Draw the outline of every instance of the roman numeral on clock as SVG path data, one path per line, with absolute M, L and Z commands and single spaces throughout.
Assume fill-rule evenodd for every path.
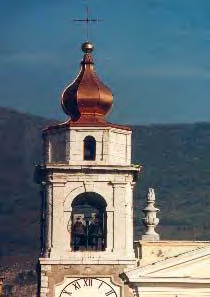
M 73 294 L 71 292 L 70 292 L 65 291 L 67 290 L 63 291 L 62 295 L 63 293 L 69 295 L 67 296 L 71 296 Z
M 86 278 L 88 279 L 84 279 L 84 286 L 92 286 L 92 279 L 90 278 Z
M 106 291 L 105 296 L 108 296 L 115 293 L 113 290 L 111 290 L 107 292 Z
M 99 290 L 100 288 L 103 284 L 103 282 L 102 280 L 98 288 Z
M 75 281 L 75 282 L 71 284 L 74 286 L 75 290 L 77 290 L 81 288 L 81 287 L 78 281 Z

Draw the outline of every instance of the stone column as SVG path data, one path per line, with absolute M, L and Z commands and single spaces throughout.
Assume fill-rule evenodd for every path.
M 131 135 L 130 133 L 126 135 L 126 158 L 125 160 L 126 164 L 130 164 L 131 162 Z
M 114 247 L 114 212 L 112 211 L 107 211 L 107 244 L 106 251 L 112 252 Z
M 132 183 L 130 184 L 128 184 L 126 188 L 125 201 L 125 207 L 126 231 L 126 249 L 129 254 L 134 254 L 133 243 L 133 192 L 134 184 Z
M 71 243 L 72 223 L 72 211 L 70 210 L 68 211 L 64 211 L 64 250 L 66 251 L 70 251 L 68 250 L 72 251 Z
M 65 162 L 69 163 L 70 159 L 70 130 L 67 130 L 65 133 L 65 145 L 64 143 L 65 149 Z
M 43 137 L 43 142 L 44 150 L 43 148 L 44 154 L 44 162 L 46 163 L 50 163 L 52 158 L 51 149 L 51 143 L 50 138 L 48 134 L 45 134 Z
M 105 163 L 109 161 L 107 159 L 108 157 L 108 148 L 109 142 L 108 144 L 109 134 L 109 130 L 105 130 L 103 133 L 102 138 L 102 146 L 101 157 L 101 161 L 103 160 Z
M 63 203 L 64 197 L 64 183 L 56 180 L 54 178 L 53 187 L 53 219 L 52 240 L 52 245 L 53 249 L 52 253 L 51 253 L 53 257 L 59 257 L 62 255 L 64 248 L 63 248 L 65 240 L 66 240 L 65 235 L 65 231 L 67 226 L 64 226 L 64 211 L 63 207 L 64 207 Z
M 46 215 L 45 234 L 45 257 L 49 257 L 50 255 L 51 250 L 52 246 L 52 236 L 53 212 L 53 193 L 52 184 L 48 182 L 45 186 L 46 204 Z
M 46 191 L 45 186 L 46 188 L 46 184 L 45 182 L 41 182 L 40 196 L 41 198 L 41 209 L 40 226 L 40 234 L 41 250 L 40 254 L 42 258 L 45 254 L 46 246 Z
M 114 250 L 118 253 L 119 250 L 121 252 L 126 249 L 126 225 L 125 204 L 125 188 L 126 184 L 121 182 L 119 183 L 113 183 L 113 196 L 114 216 L 114 231 L 113 229 L 114 235 Z

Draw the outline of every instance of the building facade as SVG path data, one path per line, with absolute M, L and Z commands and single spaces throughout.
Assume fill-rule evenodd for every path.
M 43 133 L 44 143 L 45 163 L 38 167 L 39 182 L 42 186 L 43 211 L 42 216 L 42 254 L 40 260 L 41 270 L 40 297 L 65 296 L 81 296 L 87 291 L 90 295 L 100 294 L 96 296 L 130 296 L 129 286 L 123 286 L 123 282 L 119 275 L 129 268 L 135 267 L 136 262 L 133 245 L 133 189 L 140 167 L 131 165 L 131 131 L 129 127 L 111 124 L 106 119 L 106 114 L 111 110 L 113 97 L 111 92 L 99 79 L 95 72 L 92 55 L 93 47 L 91 43 L 87 42 L 82 45 L 84 56 L 81 63 L 81 69 L 76 79 L 64 90 L 61 102 L 64 112 L 71 117 L 67 122 L 46 128 Z
M 143 221 L 147 229 L 141 240 L 134 245 L 133 234 L 133 189 L 141 168 L 140 166 L 131 164 L 131 129 L 126 126 L 116 125 L 108 122 L 105 117 L 111 109 L 113 98 L 111 91 L 100 81 L 94 69 L 94 64 L 92 56 L 93 48 L 92 43 L 87 42 L 82 45 L 83 57 L 79 74 L 73 82 L 67 86 L 62 95 L 61 104 L 65 113 L 69 116 L 69 120 L 64 123 L 48 127 L 43 131 L 44 153 L 45 163 L 37 167 L 36 174 L 37 181 L 41 186 L 42 205 L 41 230 L 41 236 L 42 246 L 40 260 L 40 283 L 38 296 L 43 297 L 82 297 L 86 296 L 97 297 L 129 297 L 133 296 L 144 297 L 184 297 L 210 297 L 210 242 L 203 242 L 161 241 L 155 230 L 158 220 L 156 216 L 158 209 L 154 207 L 154 191 L 150 189 L 147 201 L 148 204 L 144 210 L 145 217 Z

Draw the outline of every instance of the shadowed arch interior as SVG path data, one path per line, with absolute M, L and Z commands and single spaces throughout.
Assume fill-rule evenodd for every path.
M 102 196 L 97 193 L 93 192 L 85 192 L 80 194 L 73 200 L 72 205 L 72 247 L 75 251 L 80 250 L 104 250 L 106 246 L 107 222 L 107 217 L 106 210 L 107 204 L 105 200 Z
M 71 207 L 72 205 L 72 208 L 82 204 L 87 205 L 97 206 L 97 208 L 100 204 L 100 206 L 106 208 L 107 204 L 105 200 L 100 194 L 93 192 L 86 192 L 79 194 L 73 201 Z
M 94 137 L 92 136 L 86 136 L 84 139 L 84 160 L 95 160 L 96 156 L 96 141 Z

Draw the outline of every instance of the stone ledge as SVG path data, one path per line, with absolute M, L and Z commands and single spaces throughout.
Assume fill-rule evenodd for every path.
M 48 163 L 45 165 L 41 165 L 40 164 L 39 169 L 43 170 L 50 169 L 54 169 L 58 171 L 64 171 L 73 170 L 78 171 L 81 173 L 87 171 L 91 172 L 92 170 L 95 171 L 121 172 L 131 172 L 136 171 L 136 172 L 140 171 L 141 167 L 140 165 L 125 165 L 113 164 L 105 165 L 107 164 L 102 165 L 98 165 L 94 164 L 95 165 L 85 164 L 72 164 L 74 165 L 63 163 L 58 163 L 60 164 L 52 163 Z
M 114 258 L 106 259 L 98 259 L 81 257 L 81 258 L 62 259 L 54 258 L 39 258 L 39 261 L 41 265 L 71 265 L 78 264 L 99 265 L 128 265 L 135 266 L 136 264 L 136 260 L 135 258 L 131 259 L 132 258 L 126 259 L 127 258 L 116 259 L 118 258 L 112 259 Z
M 165 240 L 151 241 L 147 241 L 137 240 L 139 241 L 134 241 L 135 246 L 136 245 L 141 244 L 139 245 L 150 246 L 156 246 L 154 245 L 161 246 L 189 246 L 206 245 L 210 245 L 210 241 L 204 241 L 182 240 Z

